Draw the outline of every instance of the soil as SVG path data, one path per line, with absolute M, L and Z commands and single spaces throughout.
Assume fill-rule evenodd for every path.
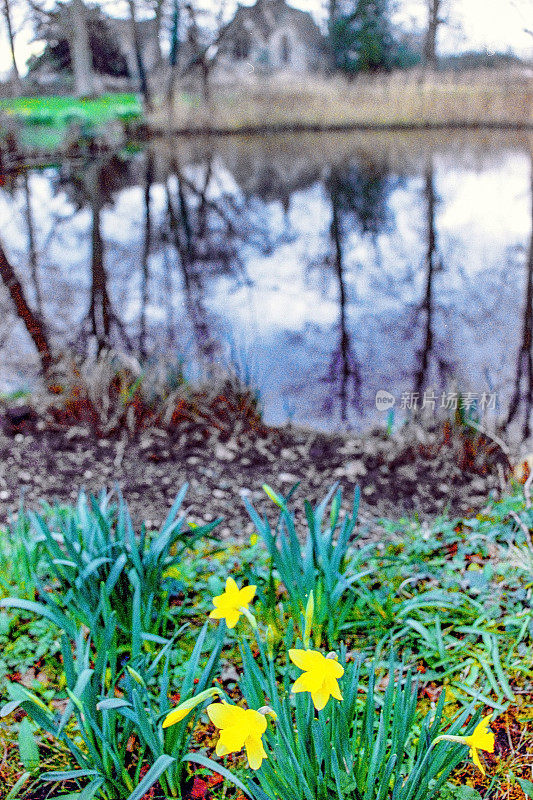
M 6 415 L 0 437 L 0 522 L 4 522 L 19 508 L 21 492 L 27 507 L 38 507 L 38 500 L 72 502 L 82 486 L 92 493 L 119 484 L 136 522 L 145 521 L 150 528 L 159 526 L 183 482 L 190 483 L 185 505 L 189 520 L 200 523 L 225 518 L 217 530 L 221 538 L 247 538 L 254 530 L 241 499 L 246 494 L 261 512 L 274 508 L 260 487 L 265 482 L 284 495 L 297 481 L 301 482 L 294 502 L 301 507 L 304 497 L 318 502 L 333 483 L 339 480 L 346 505 L 351 502 L 356 485 L 361 487 L 360 518 L 371 521 L 381 517 L 395 519 L 417 512 L 422 519 L 447 511 L 454 517 L 481 510 L 491 492 L 498 497 L 510 467 L 504 453 L 492 440 L 446 423 L 429 429 L 412 423 L 390 437 L 382 430 L 372 431 L 363 436 L 349 433 L 327 434 L 291 427 L 251 429 L 238 420 L 230 434 L 185 422 L 171 431 L 153 427 L 130 437 L 123 432 L 114 438 L 97 438 L 88 426 L 67 426 L 30 415 L 15 424 Z

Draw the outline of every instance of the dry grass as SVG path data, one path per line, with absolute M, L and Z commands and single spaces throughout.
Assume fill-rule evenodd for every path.
M 48 391 L 38 404 L 46 409 L 46 415 L 57 424 L 68 427 L 77 425 L 88 426 L 96 436 L 102 437 L 123 434 L 135 435 L 144 428 L 157 427 L 168 431 L 191 426 L 208 433 L 217 430 L 222 437 L 229 435 L 236 426 L 257 431 L 263 430 L 258 401 L 252 390 L 231 372 L 212 372 L 205 381 L 194 386 L 188 383 L 178 369 L 161 361 L 145 371 L 134 357 L 112 351 L 104 351 L 94 360 L 79 361 L 65 357 L 56 365 L 53 383 L 48 386 Z
M 218 132 L 270 127 L 302 127 L 321 128 L 359 126 L 469 126 L 474 125 L 533 126 L 533 83 L 526 71 L 479 70 L 474 72 L 440 72 L 436 74 L 413 70 L 378 76 L 361 76 L 350 82 L 339 76 L 328 78 L 315 76 L 300 78 L 285 76 L 241 80 L 238 87 L 221 81 L 213 86 L 211 103 L 201 102 L 199 94 L 190 93 L 177 95 L 171 115 L 167 106 L 156 109 L 149 121 L 156 129 L 182 131 L 214 130 Z

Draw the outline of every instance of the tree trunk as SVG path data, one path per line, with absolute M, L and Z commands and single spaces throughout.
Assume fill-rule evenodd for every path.
M 44 331 L 44 310 L 39 277 L 38 262 L 33 217 L 31 205 L 31 199 L 29 187 L 28 173 L 25 171 L 23 177 L 26 207 L 26 218 L 28 233 L 29 259 L 31 273 L 35 291 L 36 309 L 36 314 L 42 325 Z
M 517 360 L 517 368 L 514 391 L 510 403 L 506 422 L 507 426 L 512 422 L 519 409 L 522 394 L 521 390 L 524 373 L 526 374 L 525 407 L 525 416 L 523 434 L 525 440 L 530 437 L 530 418 L 533 405 L 533 357 L 532 353 L 533 337 L 533 164 L 532 164 L 531 189 L 532 213 L 532 223 L 528 257 L 526 265 L 527 274 L 526 283 L 526 294 L 524 306 L 522 340 Z
M 170 105 L 173 102 L 177 77 L 177 69 L 179 54 L 179 33 L 180 11 L 180 0 L 173 0 L 173 11 L 171 37 L 171 45 L 169 59 L 170 73 L 167 94 L 167 100 Z
M 111 306 L 107 286 L 107 276 L 104 261 L 104 244 L 101 231 L 101 212 L 103 204 L 101 190 L 101 171 L 103 167 L 99 164 L 95 164 L 87 171 L 85 179 L 85 186 L 91 209 L 92 215 L 91 242 L 91 297 L 89 314 L 91 321 L 93 335 L 96 339 L 99 352 L 110 343 Z
M 136 16 L 135 0 L 128 0 L 132 36 L 134 47 L 137 66 L 140 89 L 147 107 L 151 108 L 151 99 L 142 52 L 142 48 Z
M 16 91 L 20 93 L 22 89 L 22 84 L 16 61 L 14 45 L 14 34 L 11 16 L 10 0 L 4 0 L 4 13 L 10 49 L 11 53 Z
M 65 24 L 69 45 L 72 67 L 74 75 L 75 93 L 78 97 L 93 96 L 96 92 L 96 82 L 93 67 L 92 53 L 90 46 L 86 12 L 86 8 L 82 0 L 70 0 L 68 6 L 64 6 Z
M 36 317 L 30 308 L 25 297 L 22 286 L 5 254 L 2 246 L 0 243 L 0 276 L 9 292 L 16 309 L 18 315 L 23 321 L 29 334 L 33 341 L 38 351 L 41 361 L 42 368 L 44 373 L 48 371 L 52 363 L 52 359 L 51 352 L 48 340 L 41 323 Z
M 145 219 L 143 248 L 141 262 L 142 275 L 141 282 L 141 306 L 139 340 L 139 351 L 141 358 L 145 358 L 147 354 L 146 349 L 147 324 L 146 317 L 146 313 L 149 297 L 149 261 L 151 249 L 152 233 L 152 225 L 150 197 L 154 174 L 153 154 L 149 151 L 147 155 L 144 192 Z
M 340 191 L 340 180 L 338 171 L 332 171 L 330 178 L 330 194 L 332 213 L 330 228 L 330 235 L 334 249 L 335 269 L 339 292 L 339 344 L 334 353 L 330 371 L 330 376 L 332 380 L 336 378 L 336 371 L 339 364 L 341 368 L 339 396 L 340 404 L 340 418 L 343 423 L 348 422 L 349 388 L 352 383 L 353 402 L 358 403 L 360 395 L 361 377 L 359 365 L 353 352 L 347 321 L 347 300 L 344 270 L 344 257 L 341 226 Z
M 433 346 L 434 298 L 434 277 L 438 265 L 437 236 L 435 218 L 436 195 L 434 183 L 433 163 L 430 163 L 425 172 L 425 183 L 424 192 L 426 203 L 426 232 L 427 238 L 426 261 L 426 281 L 424 297 L 421 308 L 425 315 L 425 325 L 423 349 L 418 353 L 419 365 L 415 378 L 415 384 L 414 389 L 415 393 L 421 393 L 427 380 Z
M 428 23 L 424 47 L 424 54 L 425 64 L 435 69 L 437 65 L 437 39 L 438 29 L 440 22 L 439 15 L 441 7 L 441 0 L 427 0 L 428 16 Z

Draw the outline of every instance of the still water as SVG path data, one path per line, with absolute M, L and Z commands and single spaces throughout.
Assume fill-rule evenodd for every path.
M 275 424 L 288 420 L 327 429 L 368 426 L 386 416 L 375 408 L 376 391 L 387 390 L 395 397 L 395 409 L 436 396 L 436 407 L 455 390 L 487 404 L 487 414 L 525 424 L 533 401 L 532 329 L 533 265 L 532 222 L 532 137 L 510 133 L 460 134 L 444 133 L 313 135 L 160 141 L 138 152 L 124 152 L 89 162 L 73 161 L 3 177 L 0 189 L 0 238 L 32 307 L 41 316 L 55 351 L 68 347 L 84 353 L 108 344 L 146 359 L 183 360 L 192 378 L 214 362 L 234 368 L 259 390 L 266 420 Z M 0 286 L 0 389 L 11 390 L 32 385 L 39 368 L 38 356 L 4 286 Z

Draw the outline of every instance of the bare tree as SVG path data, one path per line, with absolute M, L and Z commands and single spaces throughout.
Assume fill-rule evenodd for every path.
M 437 43 L 439 28 L 446 20 L 444 13 L 444 7 L 446 0 L 426 0 L 428 19 L 425 39 L 424 44 L 424 58 L 427 65 L 436 68 L 437 62 Z
M 15 51 L 15 37 L 11 9 L 11 0 L 4 0 L 4 6 L 3 8 L 11 55 L 12 60 L 13 72 L 15 83 L 15 87 L 18 92 L 22 89 L 22 84 L 16 60 Z
M 151 96 L 148 84 L 146 70 L 142 50 L 141 40 L 137 21 L 136 8 L 136 0 L 128 0 L 128 4 L 130 13 L 130 19 L 132 35 L 140 87 L 145 103 L 149 109 L 151 105 Z
M 206 103 L 210 103 L 210 83 L 211 75 L 218 61 L 222 41 L 229 23 L 225 22 L 226 3 L 222 0 L 219 5 L 216 12 L 211 17 L 208 24 L 201 19 L 206 14 L 205 10 L 199 10 L 191 0 L 186 0 L 184 7 L 188 17 L 187 38 L 187 44 L 192 56 L 183 69 L 183 76 L 196 69 L 200 70 L 202 82 L 203 96 Z
M 167 100 L 170 104 L 173 100 L 178 74 L 178 66 L 180 43 L 181 0 L 172 0 L 172 21 L 169 60 L 170 74 L 167 92 Z
M 350 402 L 350 384 L 352 388 L 352 403 L 357 404 L 360 400 L 360 394 L 362 379 L 359 363 L 355 354 L 347 322 L 347 299 L 345 275 L 343 237 L 341 218 L 341 214 L 343 210 L 343 200 L 346 212 L 345 188 L 338 170 L 332 168 L 328 184 L 332 213 L 330 228 L 330 236 L 333 247 L 333 254 L 336 280 L 338 284 L 339 316 L 339 340 L 331 359 L 328 379 L 331 383 L 340 377 L 338 396 L 340 403 L 340 416 L 343 423 L 348 422 L 348 409 Z
M 523 26 L 523 32 L 533 37 L 533 24 L 531 21 L 533 17 L 533 0 L 511 0 L 511 4 L 522 18 Z
M 147 154 L 144 190 L 144 208 L 145 212 L 143 246 L 141 261 L 141 300 L 139 338 L 139 352 L 142 358 L 146 358 L 146 342 L 147 330 L 146 311 L 149 299 L 149 263 L 152 246 L 152 225 L 151 202 L 151 189 L 154 179 L 154 164 L 153 153 L 150 149 Z
M 75 92 L 78 97 L 90 96 L 96 93 L 97 87 L 90 44 L 87 17 L 87 10 L 82 0 L 71 0 L 67 5 L 62 5 L 61 20 L 65 30 L 69 44 L 75 87 Z
M 424 192 L 426 203 L 427 236 L 426 265 L 426 279 L 424 297 L 419 310 L 425 314 L 425 320 L 423 348 L 418 352 L 419 365 L 415 377 L 415 393 L 421 392 L 427 379 L 434 342 L 433 333 L 434 314 L 435 310 L 434 299 L 434 283 L 435 273 L 439 266 L 439 259 L 437 245 L 437 236 L 435 220 L 436 195 L 434 181 L 432 158 L 425 171 L 424 180 Z

